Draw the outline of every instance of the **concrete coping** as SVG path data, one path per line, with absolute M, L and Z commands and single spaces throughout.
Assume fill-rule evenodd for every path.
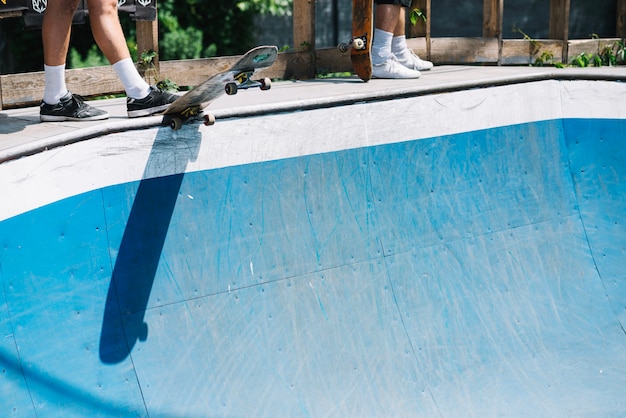
M 231 106 L 207 110 L 218 119 L 238 118 L 342 106 L 358 103 L 380 101 L 466 90 L 549 80 L 590 80 L 620 82 L 626 81 L 626 67 L 574 68 L 561 69 L 549 67 L 487 67 L 465 66 L 441 66 L 428 73 L 428 82 L 421 83 L 427 77 L 422 77 L 417 83 L 397 80 L 375 80 L 368 83 L 363 83 L 354 78 L 319 79 L 307 81 L 282 81 L 274 84 L 285 88 L 282 93 L 270 101 L 244 106 Z M 57 147 L 117 132 L 150 128 L 162 125 L 164 118 L 160 115 L 135 119 L 118 118 L 84 126 L 82 122 L 76 122 L 76 127 L 67 132 L 24 142 L 5 149 L 0 149 L 0 163 L 30 155 Z M 296 100 L 289 97 L 289 83 L 296 83 L 309 86 L 311 91 Z M 337 83 L 344 83 L 344 87 L 338 93 Z M 32 113 L 37 116 L 39 108 L 32 108 Z

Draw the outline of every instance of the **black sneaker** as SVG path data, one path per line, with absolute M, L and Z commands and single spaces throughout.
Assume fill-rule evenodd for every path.
M 40 105 L 40 121 L 45 122 L 76 121 L 90 121 L 107 119 L 110 115 L 105 111 L 97 109 L 85 103 L 82 97 L 69 93 L 62 97 L 58 103 L 54 105 L 50 105 L 42 101 Z
M 129 118 L 147 116 L 165 111 L 169 105 L 176 100 L 178 96 L 164 91 L 150 85 L 150 93 L 144 99 L 137 99 L 127 98 L 127 113 Z

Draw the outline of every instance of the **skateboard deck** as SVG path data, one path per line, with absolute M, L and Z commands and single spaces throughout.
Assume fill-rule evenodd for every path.
M 165 123 L 169 124 L 171 128 L 175 130 L 180 129 L 183 123 L 192 118 L 203 117 L 205 125 L 211 125 L 216 122 L 214 116 L 210 114 L 203 114 L 203 109 L 223 94 L 234 95 L 238 90 L 258 87 L 262 90 L 270 90 L 272 81 L 268 78 L 257 80 L 252 79 L 253 74 L 260 69 L 266 68 L 272 65 L 276 59 L 278 51 L 277 46 L 260 46 L 250 50 L 245 54 L 232 66 L 226 70 L 212 76 L 202 83 L 193 88 L 172 103 L 163 114 Z
M 343 43 L 339 45 L 339 49 L 344 53 L 350 48 L 352 65 L 354 70 L 363 81 L 369 81 L 372 77 L 372 64 L 371 53 L 374 27 L 373 22 L 373 0 L 353 0 L 352 37 L 348 43 Z

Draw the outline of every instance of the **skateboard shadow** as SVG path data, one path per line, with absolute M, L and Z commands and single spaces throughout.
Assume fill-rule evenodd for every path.
M 148 336 L 148 328 L 144 320 L 144 316 L 158 267 L 166 236 L 184 177 L 187 163 L 196 160 L 202 134 L 191 125 L 187 125 L 186 129 L 173 133 L 170 128 L 160 128 L 152 148 L 143 176 L 139 184 L 122 238 L 113 269 L 105 306 L 100 339 L 99 354 L 102 363 L 113 364 L 122 362 L 129 356 L 138 340 L 145 341 Z M 154 178 L 168 160 L 175 161 L 177 174 Z
M 4 113 L 0 113 L 0 134 L 9 134 L 23 131 L 26 127 L 32 125 L 40 123 L 38 113 L 36 116 L 30 117 L 26 116 L 22 117 L 18 117 L 10 116 Z

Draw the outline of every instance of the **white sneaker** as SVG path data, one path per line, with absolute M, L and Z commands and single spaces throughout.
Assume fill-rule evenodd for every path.
M 409 49 L 407 54 L 406 51 L 403 57 L 397 57 L 399 62 L 404 66 L 410 69 L 420 71 L 431 70 L 434 66 L 432 62 L 420 59 L 413 51 Z
M 408 68 L 399 63 L 395 57 L 389 58 L 381 64 L 372 66 L 372 74 L 374 78 L 395 79 L 415 79 L 421 76 L 420 72 L 416 70 Z

